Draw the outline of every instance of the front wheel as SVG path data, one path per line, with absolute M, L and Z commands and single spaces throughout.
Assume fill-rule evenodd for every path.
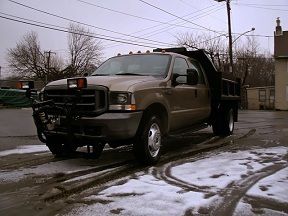
M 160 152 L 162 141 L 162 134 L 161 123 L 158 117 L 156 116 L 151 116 L 144 121 L 140 127 L 137 136 L 136 141 L 133 145 L 134 152 L 136 159 L 145 164 L 154 164 L 159 160 L 160 156 Z
M 101 155 L 105 146 L 105 142 L 103 145 L 103 143 L 99 143 L 97 144 L 92 146 L 92 156 L 94 159 L 98 159 Z
M 234 130 L 234 113 L 232 108 L 228 109 L 220 110 L 216 117 L 216 119 L 212 126 L 214 134 L 216 135 L 223 136 L 227 136 L 232 134 Z

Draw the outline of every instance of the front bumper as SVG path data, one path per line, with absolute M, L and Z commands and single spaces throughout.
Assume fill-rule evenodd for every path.
M 127 140 L 132 138 L 135 136 L 142 117 L 142 110 L 137 112 L 113 113 L 105 113 L 99 116 L 95 117 L 82 117 L 69 122 L 70 123 L 65 122 L 65 118 L 60 118 L 60 122 L 56 123 L 54 129 L 45 131 L 46 136 L 53 136 L 64 141 L 77 139 L 78 141 L 84 145 L 92 141 L 96 141 L 103 142 Z

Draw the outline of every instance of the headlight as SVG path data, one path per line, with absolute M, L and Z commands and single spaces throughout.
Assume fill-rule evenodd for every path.
M 21 80 L 17 83 L 17 87 L 20 89 L 22 89 L 26 90 L 33 89 L 34 87 L 34 81 L 27 81 Z
M 110 92 L 109 103 L 109 109 L 112 110 L 136 110 L 136 106 L 134 103 L 134 99 L 132 93 L 128 92 Z
M 44 100 L 44 92 L 40 92 L 38 96 L 39 97 L 39 101 L 43 102 Z
M 73 78 L 71 79 L 67 79 L 67 87 L 70 89 L 79 89 L 86 88 L 87 86 L 87 79 L 85 78 Z

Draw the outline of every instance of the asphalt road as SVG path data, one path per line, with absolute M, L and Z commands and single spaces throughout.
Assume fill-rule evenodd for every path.
M 85 149 L 81 149 L 75 154 L 65 158 L 54 158 L 45 148 L 37 138 L 34 124 L 31 117 L 32 113 L 30 109 L 0 109 L 0 215 L 60 215 L 68 213 L 76 206 L 84 203 L 88 208 L 90 204 L 84 197 L 94 194 L 112 185 L 118 181 L 117 185 L 123 184 L 122 179 L 136 179 L 144 173 L 150 173 L 157 178 L 184 190 L 193 191 L 200 191 L 204 188 L 198 188 L 178 180 L 171 180 L 171 174 L 169 170 L 173 166 L 181 164 L 188 160 L 194 162 L 206 154 L 216 155 L 220 152 L 230 153 L 260 148 L 264 149 L 281 146 L 288 147 L 288 112 L 248 111 L 240 111 L 239 116 L 239 121 L 235 126 L 235 135 L 225 138 L 213 137 L 211 127 L 198 132 L 170 138 L 163 148 L 163 154 L 157 166 L 151 167 L 144 167 L 137 164 L 134 159 L 130 146 L 116 149 L 106 148 L 100 159 L 92 159 L 85 153 Z M 270 157 L 266 159 L 270 165 L 265 172 L 256 173 L 243 177 L 238 184 L 222 190 L 221 195 L 224 199 L 219 201 L 219 205 L 209 209 L 201 208 L 202 214 L 219 215 L 232 215 L 236 206 L 242 198 L 248 199 L 245 194 L 251 188 L 262 178 L 266 177 L 287 166 L 287 164 L 279 163 L 279 158 Z M 288 200 L 281 203 L 272 203 L 273 210 L 283 212 L 278 215 L 288 215 L 288 209 L 284 207 Z M 30 151 L 19 154 L 8 152 L 18 147 L 29 146 Z M 191 208 L 186 210 L 185 215 L 193 215 Z M 264 200 L 262 205 L 269 209 L 270 205 Z M 259 207 L 262 200 L 253 200 Z M 288 161 L 284 151 L 284 160 Z M 106 202 L 99 199 L 97 202 Z M 214 196 L 209 192 L 208 196 Z

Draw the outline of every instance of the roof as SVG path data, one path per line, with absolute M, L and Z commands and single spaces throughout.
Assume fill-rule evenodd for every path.
M 248 90 L 261 89 L 275 88 L 275 86 L 263 86 L 261 87 L 255 87 L 245 88 Z

